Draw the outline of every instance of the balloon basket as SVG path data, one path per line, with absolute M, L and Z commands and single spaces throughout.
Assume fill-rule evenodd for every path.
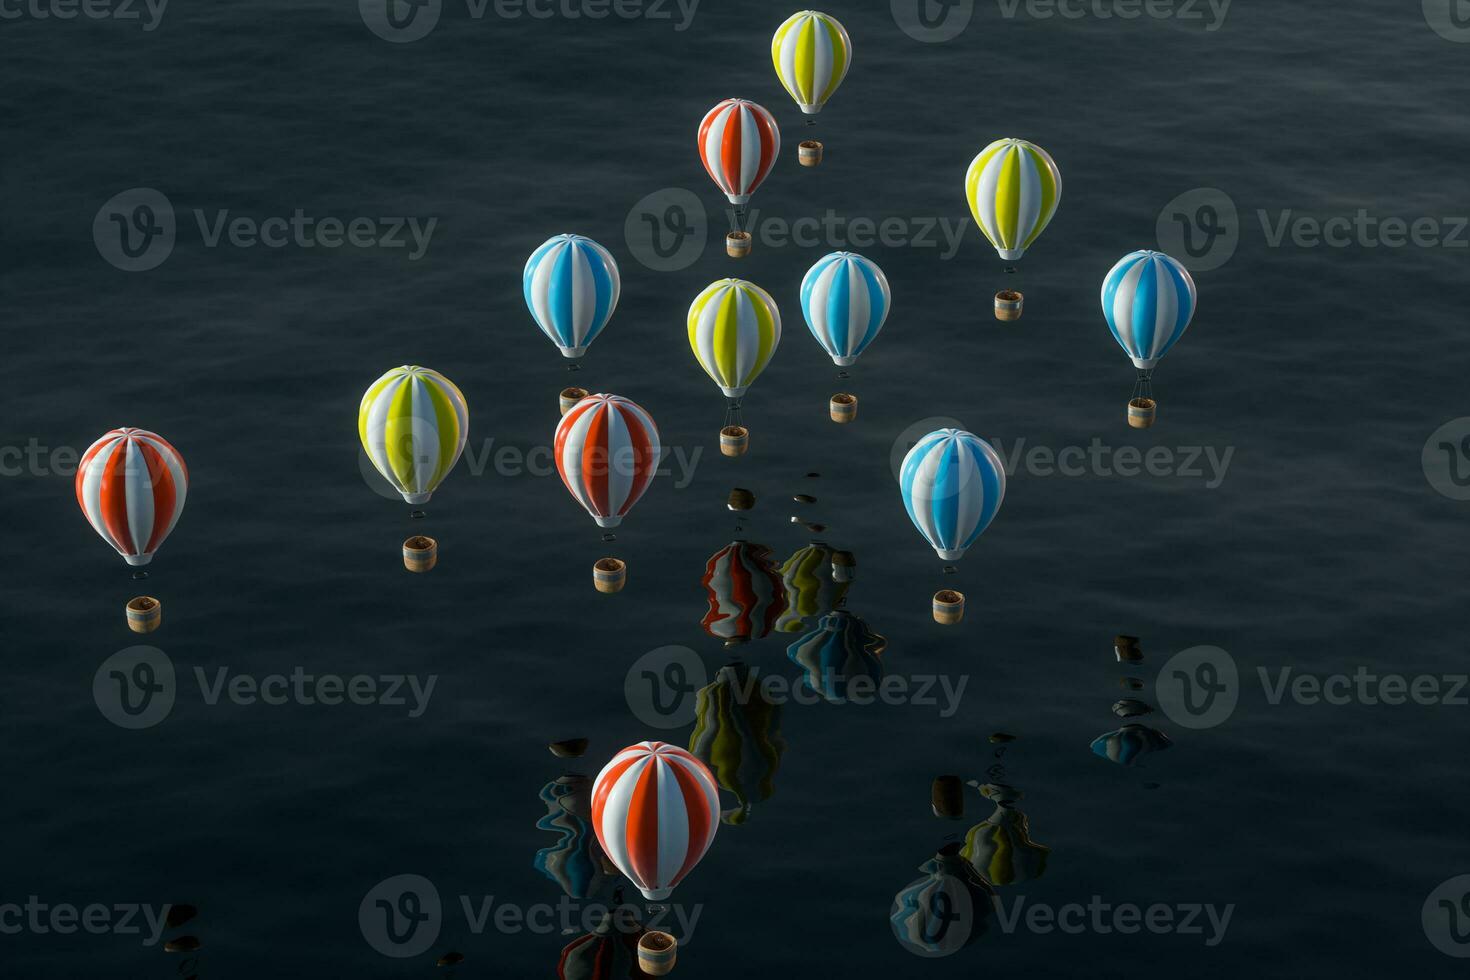
M 743 488 L 733 488 L 730 493 L 727 504 L 730 511 L 746 511 L 752 509 L 755 504 L 755 496 L 751 491 Z
M 606 557 L 595 562 L 593 568 L 593 579 L 596 590 L 602 593 L 609 594 L 620 592 L 625 587 L 627 571 L 626 563 L 619 559 L 611 557 Z
M 996 319 L 1002 321 L 1014 321 L 1020 319 L 1023 310 L 1024 298 L 1023 294 L 1019 291 L 1007 289 L 996 293 L 994 301 L 994 314 Z
M 726 239 L 726 245 L 727 255 L 732 258 L 743 258 L 750 253 L 752 246 L 751 236 L 748 232 L 740 231 L 735 231 L 727 234 Z
M 567 387 L 560 392 L 559 397 L 560 414 L 565 415 L 574 406 L 583 399 L 587 398 L 590 394 L 586 389 L 578 387 Z
M 823 144 L 816 140 L 804 140 L 798 144 L 798 159 L 800 164 L 805 167 L 816 167 L 822 162 L 824 149 Z
M 1152 398 L 1140 397 L 1129 401 L 1127 409 L 1127 420 L 1130 427 L 1140 429 L 1146 429 L 1152 426 L 1156 420 L 1157 410 L 1157 403 Z
M 148 633 L 157 629 L 161 624 L 161 603 L 156 598 L 148 596 L 138 596 L 128 601 L 125 606 L 127 625 L 133 631 L 139 633 Z
M 748 451 L 749 443 L 749 430 L 743 426 L 731 425 L 723 428 L 720 433 L 720 452 L 727 457 L 737 457 L 743 455 Z
M 858 400 L 856 396 L 848 393 L 838 393 L 831 397 L 829 405 L 830 416 L 832 421 L 842 424 L 850 423 L 855 420 L 857 414 Z
M 943 625 L 953 625 L 959 623 L 963 618 L 965 599 L 963 594 L 954 590 L 942 590 L 934 594 L 933 601 L 933 617 L 936 622 Z
M 849 551 L 835 551 L 832 556 L 831 565 L 833 581 L 840 584 L 846 584 L 851 582 L 855 579 L 856 567 L 855 555 Z
M 403 559 L 406 570 L 418 573 L 426 572 L 435 567 L 437 560 L 437 543 L 435 539 L 421 535 L 414 535 L 403 542 Z
M 645 932 L 639 939 L 637 948 L 638 956 L 638 965 L 642 972 L 650 976 L 662 976 L 668 974 L 675 965 L 677 953 L 677 940 L 671 934 L 657 930 Z
M 943 819 L 960 820 L 963 816 L 964 810 L 963 783 L 958 775 L 941 775 L 933 781 L 931 792 L 931 809 L 935 816 Z
M 1114 638 L 1114 649 L 1118 662 L 1125 663 L 1135 663 L 1142 660 L 1142 654 L 1137 637 L 1119 635 Z

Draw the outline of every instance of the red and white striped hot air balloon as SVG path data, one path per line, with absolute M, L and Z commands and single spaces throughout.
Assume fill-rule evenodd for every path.
M 761 105 L 742 99 L 727 99 L 710 110 L 701 122 L 698 132 L 698 152 L 709 175 L 734 205 L 744 205 L 773 167 L 780 150 L 780 132 L 774 117 Z
M 556 466 L 568 490 L 602 528 L 615 528 L 652 483 L 661 454 L 658 429 L 651 416 L 632 400 L 609 394 L 594 394 L 580 400 L 562 418 L 556 430 L 554 448 Z
M 706 853 L 719 827 L 719 804 L 717 784 L 705 764 L 687 750 L 659 741 L 645 741 L 621 750 L 601 771 L 593 784 L 592 821 L 601 849 L 650 901 L 664 900 Z
M 131 566 L 145 566 L 174 527 L 184 507 L 189 477 L 183 457 L 164 438 L 144 429 L 125 427 L 110 431 L 93 443 L 81 458 L 75 480 L 76 499 L 92 526 Z

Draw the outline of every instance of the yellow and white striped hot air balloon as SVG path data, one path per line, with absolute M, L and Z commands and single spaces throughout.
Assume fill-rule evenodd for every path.
M 764 289 L 745 280 L 729 278 L 712 283 L 695 298 L 688 312 L 688 330 L 690 345 L 699 364 L 729 398 L 740 398 L 770 361 L 781 339 L 781 320 L 775 301 Z
M 971 163 L 966 176 L 965 191 L 975 221 L 1003 260 L 1018 260 L 1043 232 L 1054 215 L 1061 195 L 1062 183 L 1058 166 L 1045 150 L 1025 140 L 1006 138 L 990 143 Z
M 771 48 L 773 63 L 780 81 L 805 114 L 816 115 L 841 84 L 851 64 L 852 44 L 846 29 L 833 17 L 820 11 L 806 10 L 792 15 L 774 33 Z
M 361 444 L 377 471 L 412 505 L 424 504 L 458 461 L 466 443 L 468 431 L 468 410 L 465 398 L 456 385 L 445 376 L 429 368 L 405 365 L 389 370 L 368 388 L 360 403 L 358 422 Z
M 739 400 L 772 358 L 781 338 L 781 320 L 775 301 L 765 290 L 745 280 L 728 278 L 713 283 L 704 289 L 691 304 L 687 320 L 690 346 L 697 361 L 730 401 L 720 439 L 721 452 L 729 457 L 743 455 L 748 449 L 749 433 L 741 423 Z

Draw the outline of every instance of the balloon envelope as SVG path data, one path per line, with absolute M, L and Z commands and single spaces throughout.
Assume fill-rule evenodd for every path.
M 424 504 L 456 464 L 466 444 L 468 431 L 468 406 L 461 391 L 448 378 L 429 368 L 407 365 L 389 370 L 369 387 L 360 403 L 358 425 L 361 444 L 378 472 L 411 504 Z
M 711 636 L 726 640 L 750 640 L 762 638 L 772 631 L 787 602 L 781 574 L 777 571 L 769 548 L 760 544 L 736 541 L 723 548 L 708 560 L 702 580 L 706 590 L 708 608 L 701 625 Z
M 1059 169 L 1046 150 L 1024 140 L 1008 138 L 995 141 L 974 158 L 967 172 L 965 183 L 966 196 L 974 219 L 1003 260 L 1018 260 L 1041 234 L 1054 215 L 1061 196 L 1062 184 Z
M 1007 477 L 1000 457 L 986 441 L 966 431 L 948 428 L 926 434 L 907 454 L 900 470 L 900 490 L 904 504 L 915 526 L 943 560 L 958 560 L 993 520 L 1003 500 Z
M 696 360 L 727 397 L 741 397 L 770 361 L 781 339 L 781 318 L 774 300 L 764 289 L 744 280 L 728 277 L 711 284 L 696 297 L 689 310 L 687 320 L 689 341 Z
M 1124 257 L 1112 268 L 1103 281 L 1101 299 L 1103 312 L 1113 335 L 1138 369 L 1151 370 L 1182 336 L 1190 324 L 1197 305 L 1197 289 L 1189 272 L 1181 263 L 1164 253 L 1150 250 L 1138 250 Z
M 744 99 L 728 99 L 714 106 L 701 121 L 697 136 L 699 156 L 711 178 L 733 205 L 744 205 L 770 172 L 779 154 L 781 134 L 773 116 L 762 106 Z
M 704 763 L 684 749 L 657 741 L 645 741 L 621 750 L 603 769 L 594 782 L 592 809 L 593 826 L 605 854 L 650 900 L 664 900 L 706 853 L 719 827 L 719 802 L 716 782 Z
M 826 256 L 815 263 L 803 279 L 800 293 L 802 310 L 812 335 L 838 366 L 848 366 L 854 363 L 878 335 L 887 317 L 891 304 L 891 288 L 885 275 L 875 262 L 854 253 L 839 250 Z
M 75 492 L 80 506 L 94 530 L 131 565 L 140 566 L 148 564 L 181 515 L 188 489 L 188 472 L 182 456 L 165 439 L 150 431 L 129 426 L 109 431 L 93 443 L 81 457 L 75 479 Z
M 816 114 L 842 83 L 851 65 L 852 43 L 846 30 L 837 19 L 820 11 L 808 10 L 795 13 L 778 27 L 772 39 L 771 54 L 776 72 L 783 86 L 805 114 Z
M 567 489 L 602 528 L 616 527 L 653 481 L 661 452 L 658 430 L 651 416 L 638 404 L 616 395 L 594 394 L 580 400 L 559 421 L 553 447 L 557 468 Z
M 523 272 L 523 293 L 528 308 L 543 333 L 556 344 L 565 358 L 579 358 L 606 326 L 616 308 L 621 292 L 620 274 L 616 261 L 606 248 L 586 237 L 572 234 L 562 234 L 553 237 L 536 249 L 529 258 Z

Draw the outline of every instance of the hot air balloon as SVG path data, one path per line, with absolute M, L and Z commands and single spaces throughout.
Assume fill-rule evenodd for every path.
M 875 693 L 883 676 L 882 655 L 886 648 L 886 638 L 872 630 L 861 618 L 846 611 L 838 610 L 822 617 L 817 628 L 794 642 L 788 647 L 787 656 L 804 670 L 804 684 L 830 703 L 846 703 L 849 685 L 859 678 L 869 682 L 868 695 Z
M 1132 723 L 1098 737 L 1090 744 L 1094 754 L 1125 766 L 1136 765 L 1145 755 L 1170 748 L 1173 743 L 1163 732 L 1142 724 Z
M 729 400 L 724 426 L 721 433 L 721 450 L 725 455 L 738 456 L 748 449 L 749 432 L 740 421 L 741 398 L 770 361 L 781 339 L 781 318 L 774 299 L 762 288 L 744 280 L 729 278 L 713 282 L 695 298 L 689 309 L 687 320 L 689 341 L 696 360 Z
M 727 250 L 732 258 L 749 254 L 752 238 L 741 226 L 750 197 L 772 169 L 780 151 L 780 132 L 774 117 L 764 107 L 744 99 L 726 99 L 715 106 L 705 115 L 698 129 L 698 152 L 707 172 L 732 205 L 731 222 L 732 229 L 727 238 Z
M 990 816 L 967 832 L 962 855 L 989 881 L 996 885 L 1007 885 L 1032 880 L 1044 874 L 1051 848 L 1036 843 L 1030 838 L 1028 821 L 1024 812 L 1001 803 Z
M 966 431 L 948 428 L 931 432 L 919 440 L 905 458 L 900 471 L 900 490 L 905 506 L 914 525 L 944 561 L 957 561 L 991 523 L 1003 501 L 1006 485 L 1006 473 L 999 455 L 986 441 Z
M 777 631 L 792 633 L 800 632 L 806 628 L 806 620 L 826 614 L 837 608 L 847 593 L 850 583 L 839 581 L 835 572 L 834 559 L 838 552 L 823 541 L 814 541 L 794 552 L 781 567 L 782 580 L 786 595 L 786 610 L 777 622 Z
M 710 768 L 720 786 L 735 796 L 738 806 L 722 813 L 721 821 L 734 826 L 748 821 L 753 804 L 770 798 L 774 792 L 774 776 L 787 745 L 781 733 L 780 705 L 771 699 L 746 663 L 735 661 L 721 668 L 711 683 L 698 691 L 696 702 L 696 723 L 688 748 Z
M 891 305 L 891 291 L 887 278 L 875 262 L 851 252 L 839 251 L 820 258 L 805 275 L 800 290 L 801 307 L 810 332 L 838 367 L 850 367 L 876 338 L 886 319 Z M 856 397 L 845 392 L 832 397 L 831 414 L 834 421 L 846 422 L 856 418 Z M 847 372 L 839 371 L 838 379 L 847 378 Z
M 558 423 L 553 446 L 557 468 L 568 490 L 602 528 L 615 528 L 652 483 L 661 454 L 658 429 L 649 413 L 631 400 L 612 394 L 593 394 L 577 403 Z
M 635 908 L 615 900 L 615 907 L 601 910 L 593 930 L 574 939 L 561 951 L 557 969 L 558 980 L 640 980 L 647 976 L 638 966 L 638 944 L 646 932 Z
M 468 436 L 468 409 L 463 394 L 453 382 L 438 372 L 425 367 L 404 365 L 386 372 L 367 389 L 360 403 L 358 425 L 361 444 L 377 471 L 401 494 L 406 503 L 416 505 L 426 503 L 460 458 Z
M 808 127 L 816 123 L 815 117 L 841 84 L 852 63 L 852 44 L 846 29 L 833 17 L 820 11 L 806 10 L 792 15 L 778 27 L 772 39 L 771 50 L 773 64 L 780 82 L 806 116 Z M 816 166 L 821 162 L 823 150 L 821 142 L 810 138 L 799 145 L 799 162 L 805 166 Z
M 913 882 L 895 896 L 889 921 L 897 940 L 910 951 L 925 957 L 947 956 L 973 943 L 985 933 L 994 907 L 995 889 L 960 855 L 961 845 L 951 842 L 918 868 L 925 876 Z
M 588 899 L 607 890 L 612 878 L 603 870 L 601 852 L 589 823 L 592 780 L 585 775 L 567 774 L 549 782 L 541 790 L 539 795 L 547 811 L 536 823 L 536 829 L 556 833 L 559 839 L 555 845 L 538 850 L 533 863 L 536 869 L 559 885 L 570 898 Z
M 659 741 L 644 741 L 619 751 L 597 776 L 593 789 L 592 822 L 603 851 L 620 871 L 629 878 L 649 901 L 663 901 L 706 853 L 719 827 L 719 804 L 717 784 L 705 764 L 687 750 Z
M 786 596 L 781 576 L 771 558 L 771 550 L 762 544 L 734 541 L 708 559 L 702 580 L 707 596 L 708 608 L 701 625 L 712 636 L 725 640 L 727 646 L 763 637 L 769 634 L 786 606 Z
M 1112 268 L 1103 281 L 1101 299 L 1104 316 L 1113 335 L 1138 370 L 1138 379 L 1128 405 L 1128 425 L 1137 428 L 1148 428 L 1155 421 L 1157 405 L 1152 396 L 1151 380 L 1154 367 L 1182 336 L 1190 324 L 1197 305 L 1197 290 L 1191 275 L 1181 263 L 1164 253 L 1150 250 L 1139 250 L 1126 255 Z
M 1042 148 L 1024 140 L 1007 138 L 993 142 L 978 154 L 970 164 L 965 181 L 965 191 L 975 222 L 1004 261 L 1017 261 L 1042 233 L 1054 215 L 1061 195 L 1062 185 L 1060 173 L 1055 161 Z
M 131 566 L 146 566 L 177 523 L 184 507 L 188 486 L 188 472 L 184 460 L 173 446 L 152 431 L 124 426 L 108 432 L 94 442 L 81 457 L 75 479 L 75 492 L 80 506 L 94 530 Z
M 558 347 L 564 357 L 573 360 L 572 367 L 606 326 L 616 308 L 621 292 L 619 267 L 608 250 L 593 240 L 577 234 L 559 234 L 547 240 L 532 253 L 523 270 L 523 292 L 526 304 L 541 331 Z

